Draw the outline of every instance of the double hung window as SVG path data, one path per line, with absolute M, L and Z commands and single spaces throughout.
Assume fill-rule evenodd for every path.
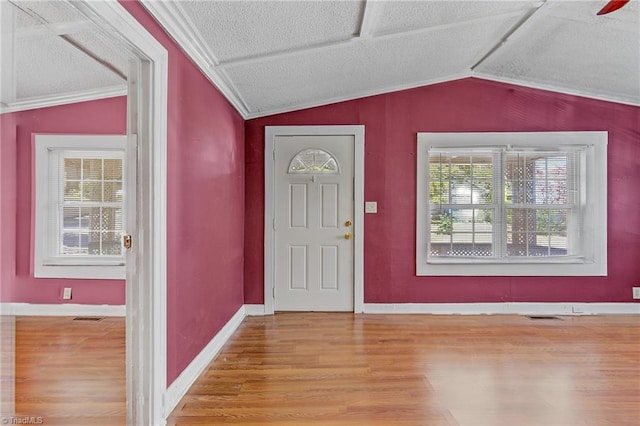
M 606 132 L 572 132 L 568 133 L 506 133 L 418 134 L 417 274 L 425 275 L 606 275 Z
M 36 277 L 84 278 L 124 278 L 124 255 L 121 238 L 124 231 L 125 197 L 124 136 L 100 135 L 35 135 L 36 163 L 36 211 L 34 259 L 34 273 Z

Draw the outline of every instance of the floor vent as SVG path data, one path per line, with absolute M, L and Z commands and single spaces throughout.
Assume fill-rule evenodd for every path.
M 103 319 L 103 317 L 76 317 L 72 319 L 75 321 L 99 321 Z
M 562 319 L 556 316 L 546 316 L 539 315 L 535 316 L 527 316 L 529 319 L 534 320 L 562 320 Z

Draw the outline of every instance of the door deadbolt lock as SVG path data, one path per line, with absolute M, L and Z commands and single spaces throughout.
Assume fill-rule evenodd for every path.
M 344 237 L 346 240 L 350 240 L 352 237 L 352 233 L 348 232 L 346 233 L 345 233 Z
M 131 235 L 124 235 L 123 238 L 123 244 L 124 248 L 129 249 L 131 248 L 132 244 L 132 239 Z
M 352 226 L 352 222 L 351 220 L 347 220 L 344 225 L 347 227 L 348 227 Z

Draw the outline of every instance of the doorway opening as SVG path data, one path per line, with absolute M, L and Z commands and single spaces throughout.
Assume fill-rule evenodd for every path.
M 92 97 L 89 89 L 83 95 L 69 96 L 37 106 L 44 107 L 127 94 L 127 135 L 125 168 L 132 172 L 125 191 L 135 208 L 125 210 L 127 232 L 132 238 L 132 248 L 126 252 L 126 368 L 127 424 L 164 424 L 163 399 L 166 388 L 166 206 L 167 83 L 168 57 L 166 49 L 117 1 L 65 0 L 58 2 L 32 3 L 51 12 L 60 22 L 51 23 L 40 13 L 30 14 L 19 25 L 41 22 L 41 26 L 28 33 L 29 37 L 52 31 L 55 46 L 73 46 L 76 58 L 81 51 L 94 61 L 94 71 L 101 67 L 109 67 L 110 61 L 97 52 L 83 51 L 83 44 L 78 40 L 81 36 L 102 38 L 103 46 L 122 50 L 130 59 L 122 62 L 117 68 L 126 84 L 122 83 L 115 92 L 105 95 L 106 91 Z M 8 46 L 13 50 L 13 34 L 5 38 L 5 15 L 3 15 L 3 49 Z M 19 8 L 32 7 L 17 1 L 11 1 Z M 86 70 L 81 65 L 72 70 L 80 74 Z M 7 75 L 3 64 L 2 82 L 7 82 Z M 77 38 L 70 37 L 68 31 L 76 31 Z M 16 107 L 28 109 L 27 102 Z M 38 72 L 38 65 L 34 64 L 33 69 Z M 3 93 L 8 86 L 3 84 Z

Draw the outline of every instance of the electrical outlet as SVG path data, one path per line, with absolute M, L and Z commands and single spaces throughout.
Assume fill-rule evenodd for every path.
M 633 287 L 632 289 L 633 299 L 640 299 L 640 287 Z
M 68 300 L 72 299 L 72 288 L 63 288 L 62 299 L 64 300 Z

